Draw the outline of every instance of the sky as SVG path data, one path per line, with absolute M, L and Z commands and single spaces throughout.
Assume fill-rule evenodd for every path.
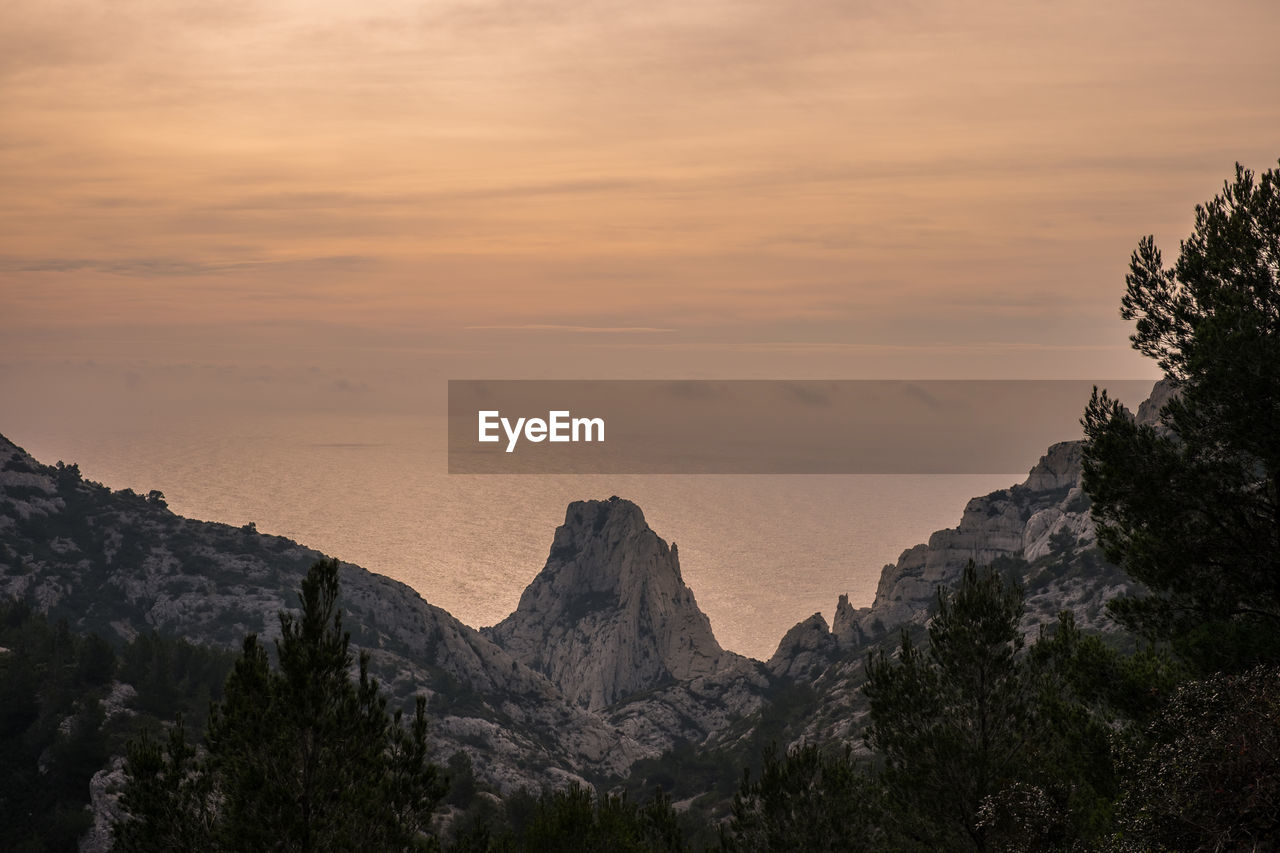
M 1262 171 L 1280 157 L 1280 5 L 1270 0 L 1128 2 L 732 0 L 626 2 L 571 0 L 278 0 L 9 0 L 0 13 L 0 390 L 37 408 L 78 393 L 112 399 L 143 385 L 177 408 L 215 399 L 226 405 L 413 406 L 442 399 L 447 377 L 1151 378 L 1154 367 L 1130 351 L 1118 309 L 1128 257 L 1141 235 L 1155 234 L 1169 256 L 1237 162 Z

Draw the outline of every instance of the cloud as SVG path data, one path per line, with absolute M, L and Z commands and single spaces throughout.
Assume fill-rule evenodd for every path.
M 278 270 L 293 268 L 354 268 L 370 263 L 373 259 L 356 254 L 275 261 L 241 261 L 207 262 L 165 257 L 152 257 L 109 259 L 81 258 L 26 258 L 0 255 L 0 272 L 68 272 L 87 271 L 139 278 L 207 276 L 247 271 Z
M 509 325 L 480 325 L 466 326 L 465 331 L 524 331 L 595 334 L 625 334 L 670 333 L 678 330 L 672 328 L 637 326 L 592 326 L 557 324 L 511 324 Z
M 329 388 L 334 391 L 342 393 L 365 393 L 370 390 L 368 384 L 362 381 L 353 381 L 345 377 L 339 377 L 330 381 Z

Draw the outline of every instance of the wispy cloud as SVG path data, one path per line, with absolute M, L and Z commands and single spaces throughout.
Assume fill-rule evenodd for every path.
M 466 326 L 465 331 L 520 331 L 599 334 L 625 334 L 670 333 L 678 330 L 672 328 L 637 326 L 594 326 L 559 324 L 509 324 L 507 325 L 480 325 Z
M 266 326 L 358 329 L 362 346 L 424 346 L 458 368 L 520 348 L 555 354 L 566 367 L 636 364 L 636 370 L 784 369 L 830 374 L 848 364 L 1020 364 L 1043 352 L 1073 364 L 1128 354 L 1127 327 L 1116 315 L 1125 263 L 1138 236 L 1152 232 L 1168 252 L 1236 159 L 1260 170 L 1274 163 L 1280 118 L 1273 104 L 1275 0 L 1167 0 L 1161 14 L 1112 0 L 1036 5 L 1009 0 L 874 2 L 870 0 L 652 0 L 372 0 L 368 3 L 8 0 L 0 13 L 0 339 L 41 353 L 70 345 L 109 352 L 126 326 L 134 340 L 169 334 L 182 355 L 246 334 L 261 335 L 263 352 L 282 345 Z M 220 327 L 196 345 L 194 326 Z
M 207 262 L 168 257 L 152 257 L 109 259 L 93 258 L 28 258 L 0 255 L 0 272 L 66 272 L 89 271 L 129 277 L 154 278 L 206 276 L 247 271 L 292 268 L 354 268 L 371 262 L 372 258 L 356 255 L 344 255 L 271 261 L 243 261 Z

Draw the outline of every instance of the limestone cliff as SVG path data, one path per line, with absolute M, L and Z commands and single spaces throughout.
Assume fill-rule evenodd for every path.
M 677 549 L 669 546 L 649 528 L 638 505 L 614 496 L 607 501 L 579 501 L 569 505 L 564 524 L 557 529 L 547 562 L 522 595 L 516 611 L 484 633 L 515 658 L 550 679 L 570 701 L 591 710 L 603 709 L 633 694 L 665 684 L 708 676 L 733 664 L 739 656 L 723 650 L 680 573 Z
M 1019 577 L 1028 598 L 1024 627 L 1030 634 L 1038 625 L 1053 622 L 1061 609 L 1072 609 L 1080 626 L 1095 630 L 1115 630 L 1101 607 L 1106 599 L 1127 588 L 1124 576 L 1104 561 L 1096 547 L 1096 531 L 1089 513 L 1090 502 L 1081 489 L 1081 441 L 1054 444 L 1039 461 L 1022 484 L 969 500 L 957 527 L 932 533 L 928 542 L 905 550 L 896 563 L 884 566 L 872 606 L 854 609 L 843 594 L 839 600 L 829 643 L 820 636 L 813 617 L 790 630 L 768 665 L 776 675 L 815 670 L 815 660 L 824 656 L 831 663 L 849 650 L 855 650 L 895 633 L 902 626 L 925 624 L 940 588 L 955 583 L 969 559 L 982 566 L 1000 562 Z M 792 660 L 799 654 L 805 661 Z
M 955 583 L 968 559 L 984 565 L 1003 559 L 1023 563 L 1021 582 L 1026 592 L 1028 611 L 1023 625 L 1028 629 L 1053 621 L 1060 610 L 1072 610 L 1080 627 L 1104 632 L 1117 629 L 1102 610 L 1105 601 L 1131 588 L 1129 579 L 1105 561 L 1097 548 L 1096 528 L 1089 513 L 1090 499 L 1082 490 L 1082 441 L 1054 443 L 1034 466 L 1023 483 L 970 500 L 956 528 L 935 532 L 927 542 L 904 551 L 896 564 L 884 566 L 872 607 L 849 613 L 846 599 L 837 610 L 837 636 L 878 637 L 902 624 L 925 622 L 939 586 Z M 1143 424 L 1158 424 L 1161 410 L 1177 392 L 1170 380 L 1160 380 L 1139 408 L 1136 419 Z
M 792 627 L 781 640 L 778 648 L 767 665 L 772 675 L 797 679 L 816 676 L 839 652 L 838 638 L 829 630 L 825 619 L 820 612 L 815 614 Z
M 926 542 L 905 550 L 896 563 L 884 566 L 872 606 L 854 609 L 846 595 L 840 595 L 829 637 L 814 616 L 790 629 L 768 666 L 775 675 L 792 677 L 817 671 L 819 661 L 845 666 L 848 651 L 862 649 L 903 627 L 927 622 L 939 588 L 956 582 L 969 559 L 980 565 L 998 563 L 1017 576 L 1026 594 L 1027 612 L 1022 625 L 1029 635 L 1039 626 L 1053 622 L 1061 610 L 1071 610 L 1081 628 L 1105 632 L 1118 630 L 1105 613 L 1105 601 L 1133 588 L 1130 580 L 1102 557 L 1089 509 L 1090 501 L 1082 488 L 1082 441 L 1054 443 L 1031 470 L 1023 483 L 969 500 L 957 527 L 935 532 Z M 1139 423 L 1158 425 L 1161 409 L 1177 392 L 1170 381 L 1158 381 L 1135 415 Z
M 858 612 L 856 624 L 868 636 L 880 636 L 902 624 L 926 621 L 938 587 L 955 583 L 969 559 L 983 566 L 1007 557 L 1033 563 L 1055 551 L 1083 551 L 1096 543 L 1096 532 L 1088 511 L 1090 502 L 1081 489 L 1081 442 L 1073 441 L 1052 445 L 1021 484 L 969 500 L 957 527 L 933 533 L 928 542 L 904 551 L 896 564 L 884 567 L 873 605 Z M 1049 621 L 1059 608 L 1055 602 L 1048 613 L 1039 613 L 1035 601 L 1027 601 L 1036 621 Z M 1098 613 L 1080 613 L 1082 622 L 1097 628 Z
M 1169 378 L 1156 383 L 1147 400 L 1140 404 L 1136 417 L 1137 422 L 1144 425 L 1161 426 L 1161 410 L 1178 394 L 1176 385 Z

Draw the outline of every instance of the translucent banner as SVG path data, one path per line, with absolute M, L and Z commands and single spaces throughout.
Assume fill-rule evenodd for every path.
M 1133 407 L 1147 397 L 1152 380 L 939 380 L 935 381 L 859 380 L 450 380 L 449 385 L 448 457 L 450 473 L 465 474 L 885 474 L 978 474 L 1025 472 L 1053 442 L 1082 438 L 1080 418 L 1095 384 Z

